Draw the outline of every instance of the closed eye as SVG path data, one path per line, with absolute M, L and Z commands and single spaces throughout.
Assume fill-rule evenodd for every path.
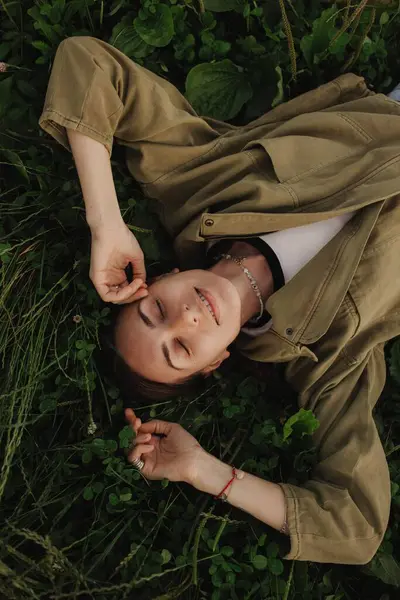
M 165 319 L 165 312 L 163 307 L 159 299 L 156 299 L 156 303 L 158 308 L 160 312 L 160 314 L 163 320 Z
M 176 341 L 185 351 L 188 355 L 189 356 L 190 356 L 190 352 L 187 347 L 183 344 L 181 340 L 177 339 Z

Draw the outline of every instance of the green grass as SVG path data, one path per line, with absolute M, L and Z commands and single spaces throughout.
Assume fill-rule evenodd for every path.
M 393 502 L 389 528 L 377 557 L 365 568 L 285 562 L 278 559 L 279 536 L 252 518 L 185 485 L 146 481 L 127 465 L 124 453 L 132 433 L 123 424 L 121 392 L 102 364 L 100 330 L 110 319 L 110 308 L 100 302 L 89 281 L 89 239 L 80 191 L 71 157 L 37 129 L 54 50 L 63 38 L 78 34 L 93 35 L 112 42 L 138 62 L 164 76 L 185 92 L 199 112 L 243 124 L 281 102 L 351 69 L 367 78 L 370 85 L 384 93 L 400 80 L 400 4 L 396 2 L 360 2 L 209 0 L 147 0 L 140 2 L 88 0 L 54 1 L 0 0 L 0 58 L 8 67 L 0 76 L 0 418 L 0 596 L 17 600 L 73 598 L 102 600 L 183 598 L 220 600 L 281 599 L 325 600 L 398 598 L 400 578 L 400 342 L 387 346 L 390 375 L 376 417 L 390 466 Z M 179 422 L 193 433 L 207 450 L 260 476 L 274 480 L 304 481 L 315 459 L 309 435 L 302 439 L 296 430 L 285 440 L 283 423 L 297 410 L 294 395 L 284 384 L 280 367 L 236 366 L 214 378 L 205 395 L 142 405 L 133 398 L 132 403 L 144 420 L 155 416 Z M 112 161 L 124 220 L 132 226 L 145 252 L 149 269 L 174 265 L 169 242 L 123 165 L 122 155 L 117 150 Z M 211 73 L 214 84 L 205 85 Z

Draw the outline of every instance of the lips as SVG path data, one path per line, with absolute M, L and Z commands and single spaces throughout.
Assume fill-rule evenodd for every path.
M 220 323 L 220 314 L 218 306 L 214 297 L 206 290 L 198 288 L 194 288 L 199 296 L 200 300 L 211 316 L 218 326 Z M 206 302 L 205 303 L 201 297 L 202 295 Z M 209 307 L 210 307 L 213 314 L 210 313 Z M 209 308 L 207 305 L 208 302 Z

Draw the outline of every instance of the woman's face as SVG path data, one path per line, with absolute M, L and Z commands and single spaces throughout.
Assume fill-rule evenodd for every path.
M 166 383 L 176 383 L 198 372 L 207 373 L 216 368 L 229 354 L 225 349 L 239 334 L 241 308 L 239 295 L 235 286 L 228 280 L 207 270 L 191 270 L 180 273 L 168 274 L 162 277 L 148 287 L 148 296 L 123 308 L 117 322 L 115 336 L 117 349 L 127 364 L 136 372 L 144 377 L 154 381 Z

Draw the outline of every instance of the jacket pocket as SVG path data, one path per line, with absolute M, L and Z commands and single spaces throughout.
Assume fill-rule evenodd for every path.
M 335 163 L 347 157 L 360 153 L 370 142 L 371 138 L 357 123 L 354 119 L 349 118 L 347 114 L 335 112 L 320 112 L 298 116 L 276 129 L 271 137 L 267 136 L 251 142 L 246 146 L 245 151 L 261 146 L 270 157 L 278 180 L 282 183 L 293 184 L 317 172 L 327 166 Z

